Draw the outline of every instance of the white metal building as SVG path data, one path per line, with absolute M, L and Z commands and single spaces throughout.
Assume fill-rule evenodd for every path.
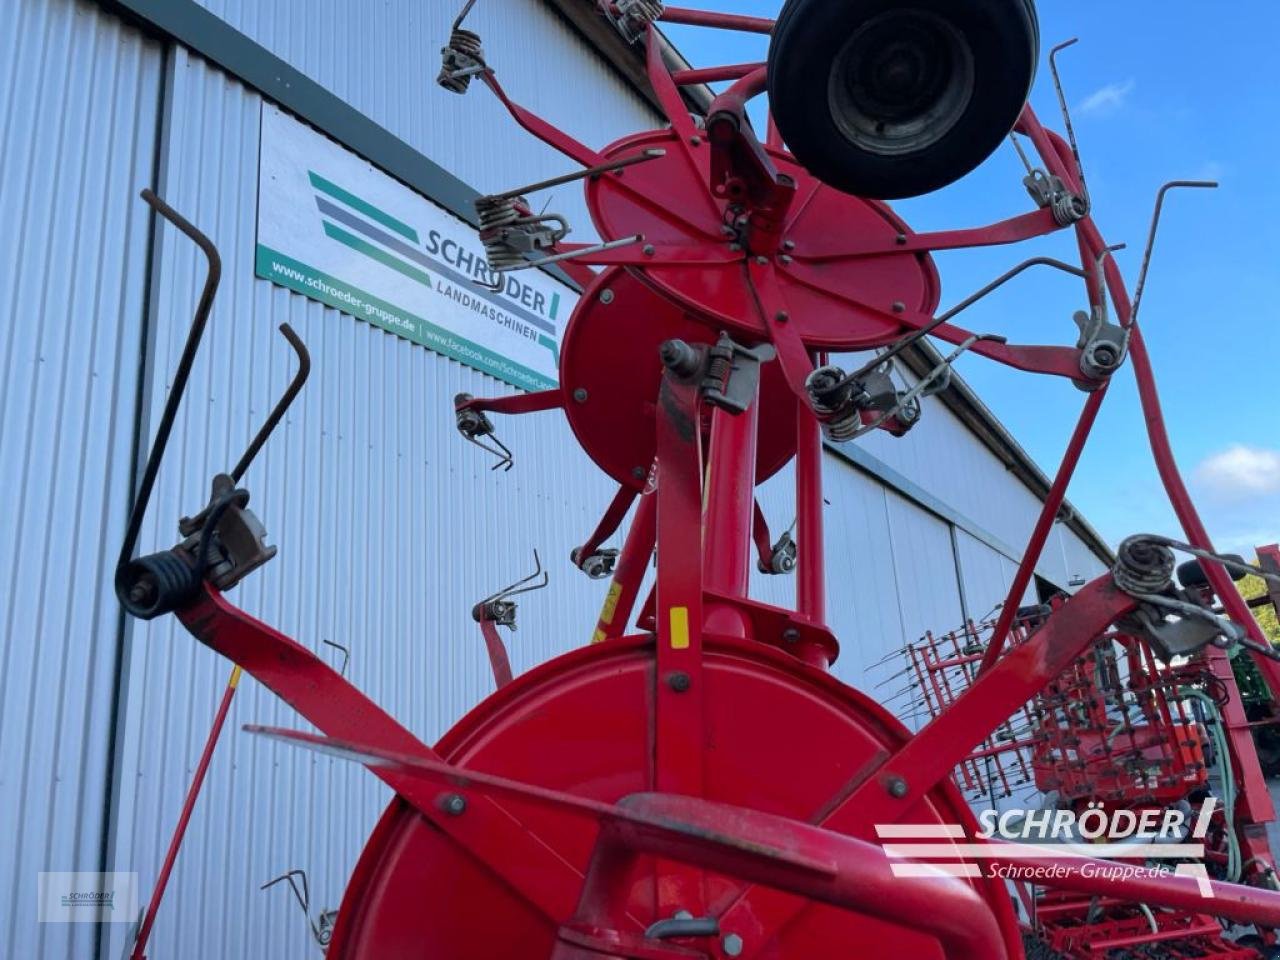
M 8 957 L 119 957 L 130 926 L 36 923 L 39 871 L 137 871 L 146 901 L 229 668 L 167 617 L 147 625 L 123 616 L 110 586 L 132 493 L 204 276 L 196 249 L 152 217 L 137 192 L 148 185 L 213 237 L 224 259 L 223 284 L 142 536 L 145 552 L 174 543 L 176 518 L 203 506 L 210 476 L 231 464 L 290 377 L 292 356 L 274 328 L 288 320 L 311 348 L 315 371 L 302 397 L 245 480 L 280 555 L 233 593 L 238 604 L 319 651 L 325 639 L 350 647 L 349 678 L 429 743 L 493 686 L 470 605 L 528 570 L 533 547 L 549 560 L 552 589 L 526 598 L 511 649 L 517 671 L 587 641 L 604 589 L 566 561 L 613 494 L 555 413 L 502 420 L 503 438 L 518 452 L 515 470 L 499 473 L 453 430 L 452 396 L 511 392 L 503 382 L 255 274 L 263 112 L 279 109 L 456 217 L 472 219 L 472 197 L 565 171 L 566 161 L 520 131 L 485 91 L 454 98 L 436 88 L 437 52 L 456 12 L 451 2 L 411 0 L 9 0 L 0 6 L 0 218 L 7 228 L 0 268 L 0 472 L 7 509 L 0 536 L 0 943 Z M 872 664 L 907 641 L 981 615 L 1002 599 L 1048 483 L 964 383 L 955 382 L 904 440 L 879 435 L 827 454 L 825 485 L 832 627 L 844 646 L 838 676 L 865 687 L 880 679 Z M 298 725 L 290 710 L 248 679 L 238 694 L 148 951 L 154 958 L 301 957 L 314 952 L 303 916 L 284 889 L 258 886 L 292 867 L 307 870 L 315 907 L 334 907 L 387 791 L 360 768 L 250 738 L 237 729 L 244 721 Z M 585 142 L 597 146 L 660 122 L 640 85 L 639 57 L 595 18 L 593 0 L 481 0 L 470 21 L 513 94 Z M 1038 571 L 1043 582 L 1067 589 L 1104 569 L 1107 547 L 1074 511 L 1063 512 Z M 791 522 L 789 478 L 780 475 L 760 496 L 775 532 Z M 561 190 L 556 201 L 583 236 L 588 219 L 577 192 Z M 761 598 L 781 601 L 793 587 L 787 578 L 757 578 Z

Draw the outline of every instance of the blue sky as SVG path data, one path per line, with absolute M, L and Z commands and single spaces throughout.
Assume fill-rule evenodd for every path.
M 1059 58 L 1094 203 L 1094 216 L 1108 242 L 1129 244 L 1117 257 L 1132 291 L 1158 185 L 1171 178 L 1217 179 L 1219 190 L 1172 193 L 1166 210 L 1141 315 L 1178 461 L 1218 548 L 1240 550 L 1280 539 L 1280 419 L 1276 413 L 1280 336 L 1276 292 L 1280 287 L 1280 173 L 1274 160 L 1280 141 L 1280 83 L 1274 39 L 1280 32 L 1280 2 L 1252 0 L 1206 7 L 1187 0 L 1043 2 L 1039 3 L 1043 51 L 1032 102 L 1044 123 L 1062 128 L 1045 58 L 1049 47 L 1073 36 L 1081 41 Z M 1112 544 L 1133 532 L 1180 533 L 1154 470 L 1129 366 L 1117 375 L 1068 495 Z M 963 358 L 957 368 L 1043 468 L 1052 474 L 1083 402 L 1083 394 L 1064 381 L 1020 373 L 977 358 Z M 1083 291 L 1073 278 L 1031 271 L 960 318 L 971 330 L 1003 333 L 1016 343 L 1074 343 L 1073 312 L 1085 306 Z M 942 192 L 896 204 L 917 231 L 977 225 L 1030 210 L 1017 155 L 1006 146 L 966 179 Z M 1072 262 L 1078 257 L 1070 233 L 1014 247 L 939 255 L 945 308 L 1028 255 L 1047 253 Z M 765 38 L 669 25 L 664 30 L 696 66 L 764 58 Z M 699 0 L 696 6 L 774 17 L 777 0 Z

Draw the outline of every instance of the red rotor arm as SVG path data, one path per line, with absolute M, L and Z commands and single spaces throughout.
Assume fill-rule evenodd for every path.
M 439 763 L 439 756 L 307 648 L 232 605 L 217 589 L 206 583 L 197 599 L 176 614 L 195 639 L 239 665 L 327 735 L 369 743 L 407 757 Z M 423 781 L 391 768 L 373 766 L 370 770 L 529 902 L 530 906 L 557 923 L 572 912 L 583 875 L 576 868 L 495 802 L 485 796 L 466 817 L 453 817 L 441 808 L 439 791 Z
M 246 726 L 246 730 L 364 763 L 369 768 L 454 790 L 467 790 L 483 796 L 536 802 L 596 820 L 601 828 L 577 910 L 563 927 L 553 960 L 600 957 L 599 947 L 624 945 L 653 957 L 703 956 L 653 940 L 617 936 L 620 885 L 629 877 L 638 855 L 645 854 L 715 872 L 918 929 L 940 940 L 948 957 L 958 960 L 1001 960 L 1007 956 L 997 922 L 979 895 L 965 883 L 938 873 L 910 879 L 895 877 L 890 860 L 878 845 L 775 815 L 687 796 L 656 793 L 633 794 L 610 804 L 353 741 L 270 727 Z

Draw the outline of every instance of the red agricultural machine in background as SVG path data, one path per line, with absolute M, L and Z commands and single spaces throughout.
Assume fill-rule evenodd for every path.
M 1255 957 L 1272 948 L 1280 905 L 1263 825 L 1273 816 L 1225 651 L 1247 651 L 1269 690 L 1280 689 L 1280 665 L 1229 577 L 1247 566 L 1215 554 L 1175 467 L 1137 317 L 1162 201 L 1177 182 L 1162 188 L 1134 300 L 1093 218 L 1076 142 L 1046 129 L 1026 102 L 1040 52 L 1032 0 L 787 0 L 778 20 L 666 7 L 660 0 L 602 0 L 599 12 L 646 52 L 649 78 L 669 123 L 598 149 L 581 143 L 510 98 L 461 13 L 444 49 L 440 86 L 457 95 L 485 85 L 523 128 L 580 166 L 575 173 L 478 199 L 477 215 L 495 289 L 509 272 L 557 263 L 584 286 L 563 340 L 557 389 L 498 398 L 457 397 L 457 429 L 511 466 L 492 415 L 558 411 L 619 492 L 571 561 L 610 585 L 588 644 L 513 679 L 497 626 L 510 622 L 521 583 L 476 605 L 499 688 L 429 748 L 305 647 L 238 609 L 222 594 L 272 555 L 239 481 L 270 424 L 169 550 L 134 558 L 137 535 L 217 283 L 216 252 L 197 230 L 151 196 L 153 206 L 205 248 L 211 271 L 144 475 L 116 579 L 121 602 L 140 618 L 175 613 L 195 637 L 277 693 L 321 732 L 257 731 L 359 760 L 396 792 L 354 872 L 335 922 L 318 933 L 331 957 L 588 960 L 861 956 L 995 960 L 1032 955 Z M 914 735 L 876 700 L 830 676 L 840 646 L 826 623 L 821 442 L 850 442 L 872 430 L 907 433 L 963 352 L 1079 385 L 1084 406 L 1005 602 L 993 623 L 906 651 L 931 717 Z M 1124 541 L 1112 571 L 1027 617 L 1016 614 L 1112 377 L 1129 361 L 1136 377 L 1156 462 L 1189 544 L 1145 534 Z M 1056 794 L 1058 809 L 1190 806 L 1212 791 L 1221 801 L 1203 837 L 1213 875 L 1143 869 L 1118 875 L 1112 862 L 987 834 L 961 791 L 1011 793 L 1020 784 Z M 916 234 L 884 201 L 942 188 L 971 170 L 1010 135 L 1026 161 L 1030 212 L 988 226 Z M 1031 268 L 1058 270 L 1081 280 L 1081 307 L 1061 344 L 1027 345 L 957 325 L 963 310 Z M 1079 261 L 1026 259 L 943 313 L 932 252 L 1027 240 L 1071 230 Z M 663 56 L 659 21 L 771 35 L 768 62 L 674 69 Z M 564 218 L 532 211 L 526 193 L 579 179 L 600 241 L 569 243 Z M 754 487 L 794 460 L 796 529 L 774 542 L 755 502 Z M 750 566 L 796 575 L 796 609 L 772 607 L 747 596 Z M 951 346 L 927 375 L 909 381 L 897 363 L 929 337 Z M 893 838 L 934 838 L 935 855 L 904 870 Z M 1204 588 L 1174 583 L 1175 549 L 1200 561 Z M 208 752 L 133 955 L 140 957 Z M 713 81 L 730 85 L 697 113 L 681 91 Z M 1039 871 L 1036 893 L 1006 882 L 1014 867 Z M 768 93 L 762 136 L 748 115 L 748 102 Z M 1131 864 L 1149 853 L 1107 845 L 1106 855 Z M 620 553 L 601 547 L 632 513 Z M 656 583 L 643 601 L 640 590 L 656 548 Z M 832 355 L 864 355 L 847 370 Z
M 1081 840 L 1081 814 L 1094 809 L 1157 825 L 1173 810 L 1179 829 L 1124 838 L 1131 845 L 1172 843 L 1175 856 L 1184 840 L 1203 840 L 1204 853 L 1195 855 L 1214 877 L 1278 890 L 1270 849 L 1246 810 L 1264 809 L 1269 799 L 1264 782 L 1233 763 L 1233 753 L 1249 745 L 1248 734 L 1269 731 L 1277 719 L 1247 720 L 1234 672 L 1218 650 L 1162 659 L 1147 637 L 1115 631 L 1105 635 L 959 764 L 953 778 L 976 808 L 990 810 L 1003 835 L 1023 836 L 1028 818 L 1051 824 L 1061 810 L 1074 814 L 1063 820 L 1067 840 Z M 1261 933 L 1240 931 L 1230 940 L 1209 905 L 1197 910 L 1154 910 L 1145 904 L 1035 889 L 1023 882 L 1017 889 L 1027 922 L 1028 955 L 1077 958 L 1108 956 L 1247 958 L 1276 952 Z M 892 679 L 906 682 L 891 700 L 902 701 L 898 711 L 938 718 L 974 683 L 994 621 L 985 621 L 936 637 L 931 633 L 900 651 L 906 665 Z M 1010 643 L 1022 644 L 1062 601 L 1018 610 Z M 1214 601 L 1198 561 L 1189 561 L 1177 571 L 1185 594 L 1212 608 Z M 995 817 L 1008 800 L 1018 801 L 1013 812 Z

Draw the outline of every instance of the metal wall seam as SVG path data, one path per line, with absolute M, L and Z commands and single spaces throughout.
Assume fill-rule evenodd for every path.
M 153 157 L 156 102 L 161 59 L 159 47 L 90 4 L 60 0 L 17 0 L 0 10 L 0 87 L 9 93 L 0 110 L 0 214 L 9 231 L 11 255 L 0 261 L 0 483 L 12 508 L 0 533 L 0 784 L 0 827 L 7 853 L 0 875 L 0 941 L 10 956 L 92 956 L 97 932 L 92 924 L 37 923 L 37 873 L 99 869 L 118 618 L 111 577 L 125 518 L 131 477 L 127 455 L 136 391 L 148 217 L 131 202 L 137 184 L 146 184 Z
M 520 671 L 586 641 L 606 585 L 588 580 L 566 560 L 612 496 L 613 486 L 584 458 L 557 412 L 502 419 L 499 428 L 518 458 L 511 473 L 492 473 L 489 458 L 457 437 L 451 397 L 461 391 L 487 396 L 511 391 L 485 376 L 253 276 L 260 97 L 180 47 L 171 58 L 162 194 L 219 243 L 225 277 L 139 545 L 147 551 L 174 542 L 176 517 L 201 507 L 211 474 L 231 464 L 290 376 L 291 352 L 274 328 L 285 319 L 298 330 L 313 354 L 313 375 L 299 402 L 244 479 L 280 555 L 234 592 L 234 601 L 325 655 L 324 638 L 351 647 L 351 680 L 429 743 L 493 688 L 484 648 L 468 610 L 477 599 L 530 571 L 535 546 L 551 573 L 553 589 L 521 598 L 519 631 L 508 636 L 514 667 Z M 291 710 L 246 678 L 190 827 L 153 939 L 155 955 L 190 954 L 195 944 L 206 956 L 301 954 L 309 936 L 296 906 L 280 887 L 259 893 L 259 884 L 295 866 L 308 870 L 316 906 L 335 907 L 363 843 L 388 796 L 367 771 L 233 732 L 246 721 L 301 725 Z M 140 871 L 149 890 L 229 667 L 169 620 L 135 626 L 121 752 L 117 865 Z M 160 275 L 152 315 L 156 386 L 148 401 L 154 423 L 204 274 L 194 247 L 166 226 L 159 244 Z

